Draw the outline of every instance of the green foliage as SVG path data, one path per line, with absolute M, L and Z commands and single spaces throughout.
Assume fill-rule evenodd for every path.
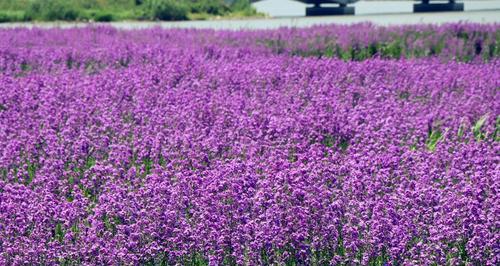
M 73 21 L 79 19 L 81 15 L 79 9 L 74 6 L 70 2 L 62 0 L 33 0 L 28 6 L 24 17 L 28 20 L 37 20 L 54 21 L 58 20 Z
M 497 117 L 495 125 L 495 130 L 493 134 L 493 140 L 496 141 L 500 141 L 500 137 L 498 133 L 499 133 L 500 127 L 500 116 L 497 116 Z
M 24 19 L 24 12 L 20 11 L 1 10 L 0 11 L 0 23 L 8 22 L 23 21 Z
M 246 0 L 235 0 L 231 1 L 221 0 L 185 0 L 187 4 L 190 8 L 190 13 L 202 13 L 221 16 L 222 15 L 227 15 L 231 13 L 236 13 L 244 16 L 248 16 L 255 15 L 256 11 L 251 7 L 250 1 Z
M 335 52 L 333 48 L 330 46 L 328 46 L 324 51 L 323 56 L 329 58 L 333 58 L 335 56 Z
M 385 247 L 382 250 L 381 255 L 378 256 L 371 259 L 370 258 L 369 265 L 374 266 L 382 266 L 387 265 L 390 260 Z
M 464 134 L 464 129 L 465 127 L 463 123 L 461 123 L 458 130 L 457 134 L 458 138 L 462 138 Z
M 93 19 L 94 21 L 101 22 L 110 22 L 115 20 L 115 18 L 113 14 L 105 11 L 98 11 L 98 12 L 94 14 Z
M 86 161 L 85 164 L 84 169 L 85 171 L 88 170 L 93 167 L 96 163 L 96 159 L 94 158 L 95 157 L 89 156 Z
M 122 224 L 122 219 L 116 216 L 112 216 L 105 214 L 102 218 L 104 226 L 104 227 L 107 231 L 111 232 L 112 235 L 116 235 L 116 234 L 118 231 L 118 226 Z
M 92 21 L 105 22 L 130 19 L 134 20 L 139 19 L 166 20 L 181 20 L 201 18 L 208 18 L 211 16 L 225 16 L 236 17 L 253 16 L 258 13 L 252 7 L 249 0 L 233 0 L 229 1 L 225 0 L 0 0 L 0 22 L 31 21 L 54 21 L 58 20 L 71 21 Z
M 64 231 L 61 223 L 57 223 L 54 230 L 54 238 L 61 243 L 64 241 L 65 232 Z
M 296 162 L 298 160 L 298 156 L 297 156 L 295 147 L 291 147 L 293 148 L 289 149 L 288 154 L 288 161 L 292 163 Z
M 240 11 L 249 10 L 253 9 L 251 5 L 250 1 L 246 0 L 233 0 L 231 4 L 230 5 L 231 9 L 235 11 Z
M 433 151 L 435 150 L 438 143 L 442 140 L 443 136 L 442 132 L 439 130 L 434 129 L 433 131 L 432 129 L 427 140 L 426 145 L 428 149 L 428 150 Z
M 143 163 L 144 167 L 145 175 L 146 176 L 150 174 L 153 167 L 153 161 L 151 159 L 147 158 L 145 159 L 143 159 Z
M 188 18 L 189 8 L 185 2 L 172 0 L 146 0 L 143 4 L 145 8 L 146 18 L 154 20 L 185 20 Z
M 30 184 L 33 180 L 35 177 L 36 171 L 37 169 L 36 164 L 32 163 L 28 161 L 27 163 L 28 179 L 27 181 L 26 179 L 26 184 Z
M 327 135 L 324 135 L 321 141 L 321 143 L 325 146 L 329 148 L 337 147 L 339 151 L 345 152 L 349 146 L 350 142 L 349 138 L 348 138 L 344 136 L 336 137 L 330 134 L 325 134 Z
M 470 127 L 466 124 L 462 122 L 458 129 L 457 135 L 458 139 L 463 141 L 466 134 L 470 132 L 474 138 L 474 140 L 478 142 L 485 141 L 499 141 L 500 139 L 499 135 L 500 127 L 500 116 L 497 116 L 494 122 L 494 130 L 486 130 L 485 126 L 489 118 L 489 113 L 482 116 Z
M 483 130 L 481 130 L 488 118 L 488 114 L 482 116 L 475 124 L 472 129 L 474 136 L 477 141 L 480 141 L 486 138 L 486 134 L 481 131 Z
M 205 13 L 215 15 L 222 15 L 226 13 L 230 10 L 228 5 L 225 4 L 223 0 L 201 0 L 197 1 L 190 1 L 190 11 L 194 13 Z
M 344 152 L 346 151 L 349 146 L 349 139 L 347 138 L 341 138 L 339 142 L 339 148 Z
M 5 10 L 3 11 L 10 10 L 8 11 L 15 10 L 20 10 L 24 8 L 28 5 L 31 0 L 0 0 L 0 10 Z
M 208 265 L 208 262 L 205 256 L 202 254 L 196 252 L 185 256 L 183 260 L 182 261 L 182 265 L 193 266 L 201 266 Z
M 401 40 L 396 38 L 393 42 L 382 44 L 379 49 L 382 56 L 388 58 L 400 58 L 403 52 L 403 45 L 401 41 Z
M 329 148 L 333 147 L 335 143 L 335 138 L 330 134 L 326 134 L 323 138 L 321 142 L 323 145 Z

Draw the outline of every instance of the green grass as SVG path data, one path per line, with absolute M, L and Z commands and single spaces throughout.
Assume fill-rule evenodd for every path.
M 487 136 L 487 134 L 483 132 L 482 133 L 482 128 L 488 118 L 488 114 L 482 116 L 475 124 L 472 129 L 474 136 L 478 142 L 486 138 Z
M 435 150 L 438 143 L 442 140 L 443 136 L 442 132 L 439 130 L 435 130 L 434 128 L 429 134 L 429 136 L 426 142 L 426 147 L 427 145 L 428 150 L 433 151 Z

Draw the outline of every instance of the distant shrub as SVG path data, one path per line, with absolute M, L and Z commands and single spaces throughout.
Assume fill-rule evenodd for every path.
M 114 21 L 114 17 L 113 14 L 105 12 L 97 12 L 93 17 L 94 20 L 98 22 L 109 22 Z
M 230 5 L 231 12 L 238 14 L 241 16 L 253 16 L 257 15 L 257 11 L 256 10 L 251 4 L 249 0 L 234 0 Z
M 230 7 L 222 0 L 202 0 L 198 1 L 191 1 L 190 5 L 191 7 L 191 12 L 194 13 L 205 13 L 215 15 L 222 15 L 230 11 Z
M 62 0 L 35 0 L 31 1 L 27 8 L 25 15 L 27 20 L 44 20 L 48 21 L 59 20 L 73 21 L 78 19 L 80 16 L 79 10 L 68 1 Z
M 4 13 L 0 13 L 0 23 L 13 21 L 11 16 L 8 16 L 10 15 Z
M 145 7 L 146 15 L 147 18 L 155 20 L 184 20 L 188 19 L 189 8 L 185 2 L 172 0 L 148 0 L 143 3 Z
M 22 12 L 8 11 L 0 11 L 0 23 L 8 22 L 21 21 L 23 20 Z
M 230 8 L 234 11 L 240 11 L 251 10 L 253 9 L 249 0 L 233 0 L 231 4 L 230 3 Z

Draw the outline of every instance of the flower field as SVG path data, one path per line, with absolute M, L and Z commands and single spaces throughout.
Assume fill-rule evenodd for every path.
M 499 159 L 500 97 L 500 25 L 461 24 L 379 27 L 368 24 L 259 31 L 171 30 L 154 29 L 123 31 L 105 27 L 89 27 L 78 29 L 0 29 L 0 265 L 500 265 L 500 174 Z

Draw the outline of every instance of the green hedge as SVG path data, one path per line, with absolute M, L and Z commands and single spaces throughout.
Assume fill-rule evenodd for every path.
M 26 10 L 25 15 L 26 20 L 41 20 L 48 21 L 61 20 L 72 21 L 76 20 L 81 17 L 79 9 L 77 8 L 68 1 L 62 0 L 33 0 L 28 6 Z
M 154 20 L 185 20 L 188 18 L 189 8 L 187 4 L 183 1 L 169 0 L 147 0 L 143 3 L 146 13 L 146 18 Z
M 199 13 L 202 17 L 219 16 L 251 16 L 257 13 L 251 6 L 249 0 L 13 0 L 0 0 L 0 22 L 25 21 L 55 21 L 59 20 L 68 21 L 85 21 L 89 20 L 98 21 L 111 21 L 127 19 L 136 20 L 185 20 L 191 18 L 196 18 Z

